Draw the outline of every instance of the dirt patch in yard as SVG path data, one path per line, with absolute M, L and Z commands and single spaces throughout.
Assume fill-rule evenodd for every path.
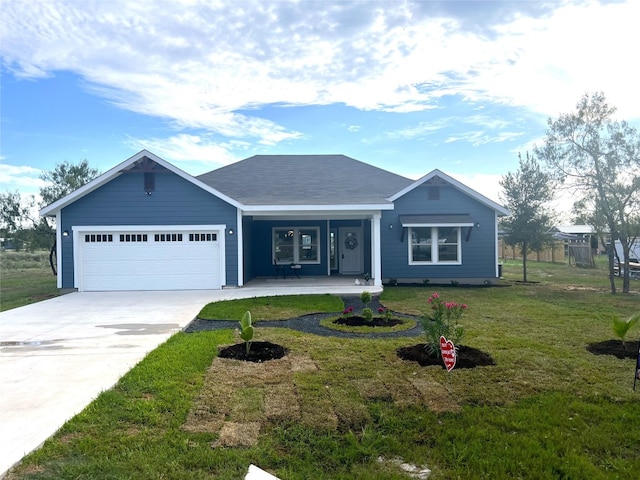
M 614 340 L 610 340 L 588 344 L 586 350 L 595 355 L 611 355 L 621 359 L 635 359 L 638 355 L 639 341 L 626 341 L 623 348 L 622 342 L 618 339 Z
M 496 365 L 495 362 L 489 354 L 475 348 L 461 345 L 457 349 L 457 358 L 455 368 L 457 369 Z M 402 347 L 397 350 L 398 357 L 404 360 L 413 361 L 417 362 L 420 366 L 440 366 L 445 369 L 444 363 L 441 358 L 431 354 L 427 351 L 426 344 L 423 343 L 407 347 Z
M 261 342 L 252 342 L 248 351 L 245 343 L 237 344 L 221 348 L 219 352 L 219 357 L 229 359 L 241 360 L 250 362 L 259 363 L 282 358 L 286 355 L 287 350 L 280 345 L 269 342 L 263 341 Z

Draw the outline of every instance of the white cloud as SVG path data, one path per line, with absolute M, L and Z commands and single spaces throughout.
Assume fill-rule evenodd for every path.
M 523 1 L 520 13 L 512 11 L 499 23 L 473 22 L 472 14 L 481 15 L 502 4 L 446 4 L 447 14 L 429 2 L 354 2 L 216 1 L 160 2 L 138 0 L 102 2 L 3 2 L 2 54 L 4 65 L 26 78 L 46 76 L 58 70 L 69 70 L 84 76 L 92 90 L 125 109 L 169 120 L 178 129 L 201 129 L 227 137 L 269 145 L 300 139 L 304 135 L 261 117 L 254 110 L 266 105 L 321 105 L 340 103 L 361 109 L 406 112 L 433 108 L 435 99 L 454 93 L 472 102 L 491 102 L 526 107 L 550 117 L 573 108 L 584 91 L 602 90 L 624 119 L 640 118 L 636 66 L 627 50 L 640 43 L 636 20 L 640 17 L 640 2 L 598 3 L 590 0 L 559 3 L 543 15 L 531 16 L 532 6 Z M 429 133 L 422 124 L 411 136 Z M 202 142 L 191 142 L 192 147 L 202 149 Z
M 498 143 L 512 140 L 523 135 L 523 132 L 502 132 L 494 134 L 490 134 L 483 131 L 470 131 L 449 136 L 445 141 L 445 143 L 451 143 L 459 141 L 464 141 L 475 147 L 491 143 Z
M 398 130 L 387 132 L 385 136 L 389 139 L 413 139 L 431 135 L 452 124 L 451 118 L 441 118 L 432 122 L 421 122 L 416 125 Z
M 154 153 L 181 168 L 191 175 L 197 175 L 231 163 L 237 160 L 231 153 L 232 149 L 240 149 L 249 148 L 249 144 L 239 141 L 222 143 L 215 142 L 205 137 L 195 135 L 179 134 L 168 138 L 160 138 L 144 139 L 130 138 L 127 143 L 135 149 L 145 149 Z
M 471 173 L 467 174 L 451 173 L 450 175 L 470 188 L 499 204 L 504 205 L 502 197 L 504 193 L 499 183 L 503 176 L 495 174 L 483 174 Z M 560 222 L 570 222 L 571 218 L 571 211 L 575 197 L 565 190 L 557 190 L 555 198 L 551 203 L 550 206 L 556 213 Z
M 39 178 L 42 171 L 36 168 L 28 166 L 17 166 L 0 163 L 0 190 L 5 191 L 13 191 L 18 190 L 24 194 L 34 194 L 38 192 L 41 187 L 45 185 L 45 182 Z
M 472 173 L 466 174 L 444 172 L 461 182 L 470 188 L 499 204 L 502 204 L 500 197 L 502 190 L 499 183 L 503 175 L 485 174 L 476 174 Z

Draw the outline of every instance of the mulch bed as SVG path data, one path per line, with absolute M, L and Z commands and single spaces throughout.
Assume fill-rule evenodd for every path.
M 462 345 L 457 347 L 458 351 L 455 369 L 466 368 L 473 368 L 483 366 L 490 366 L 495 365 L 495 362 L 489 354 L 475 348 Z M 430 355 L 426 348 L 426 344 L 423 343 L 411 346 L 397 348 L 397 356 L 403 360 L 414 361 L 422 366 L 438 366 L 445 367 L 442 359 L 434 355 Z
M 628 359 L 626 358 L 634 359 L 638 356 L 639 341 L 629 341 L 625 342 L 625 348 L 623 348 L 622 343 L 619 339 L 613 340 L 614 339 L 590 344 L 586 346 L 586 350 L 595 355 L 611 355 L 621 359 Z
M 402 320 L 393 318 L 387 321 L 387 319 L 383 317 L 373 317 L 371 321 L 368 321 L 363 317 L 356 315 L 348 317 L 341 317 L 332 322 L 339 325 L 343 325 L 355 327 L 363 326 L 372 327 L 392 327 L 398 325 L 405 323 Z
M 278 359 L 284 357 L 287 353 L 287 349 L 280 345 L 269 342 L 252 342 L 249 351 L 247 355 L 245 342 L 221 348 L 218 355 L 220 358 L 233 359 L 257 363 L 261 363 L 266 361 Z

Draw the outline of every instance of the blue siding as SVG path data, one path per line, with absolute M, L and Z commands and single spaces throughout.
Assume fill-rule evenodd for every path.
M 395 201 L 394 211 L 383 211 L 381 221 L 382 269 L 382 279 L 428 279 L 432 280 L 443 279 L 496 279 L 495 211 L 452 187 L 440 186 L 440 200 L 427 200 L 427 186 L 421 185 Z M 400 226 L 399 215 L 414 215 L 427 214 L 468 214 L 481 227 L 473 227 L 468 241 L 466 240 L 469 228 L 462 227 L 462 265 L 409 265 L 408 244 L 408 231 Z
M 96 190 L 79 199 L 62 210 L 59 229 L 71 231 L 73 226 L 145 225 L 201 225 L 216 224 L 225 225 L 237 232 L 236 217 L 236 208 L 169 171 L 155 173 L 155 189 L 151 196 L 145 193 L 142 173 L 122 174 Z M 225 239 L 226 285 L 238 285 L 237 235 L 227 235 Z M 72 236 L 62 239 L 62 288 L 73 288 L 73 245 Z

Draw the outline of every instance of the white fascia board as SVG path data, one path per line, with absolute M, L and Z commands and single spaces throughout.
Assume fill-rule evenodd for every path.
M 384 210 L 393 210 L 395 206 L 391 203 L 386 204 L 375 204 L 353 205 L 246 205 L 242 207 L 243 212 L 251 212 L 252 215 L 260 215 L 262 211 L 266 215 L 270 215 L 274 213 L 282 214 L 287 213 L 295 214 L 307 212 L 368 212 Z
M 126 168 L 144 157 L 148 158 L 175 174 L 237 208 L 241 207 L 240 203 L 216 190 L 171 164 L 152 153 L 146 150 L 142 150 L 128 159 L 114 167 L 78 189 L 53 203 L 43 208 L 39 212 L 40 216 L 54 215 L 59 210 L 88 194 L 122 174 L 122 170 Z
M 504 207 L 465 185 L 452 177 L 437 169 L 435 169 L 429 173 L 414 182 L 395 194 L 386 199 L 393 202 L 437 175 L 438 176 L 451 185 L 479 202 L 491 208 L 497 212 L 499 216 L 507 216 L 511 213 Z

